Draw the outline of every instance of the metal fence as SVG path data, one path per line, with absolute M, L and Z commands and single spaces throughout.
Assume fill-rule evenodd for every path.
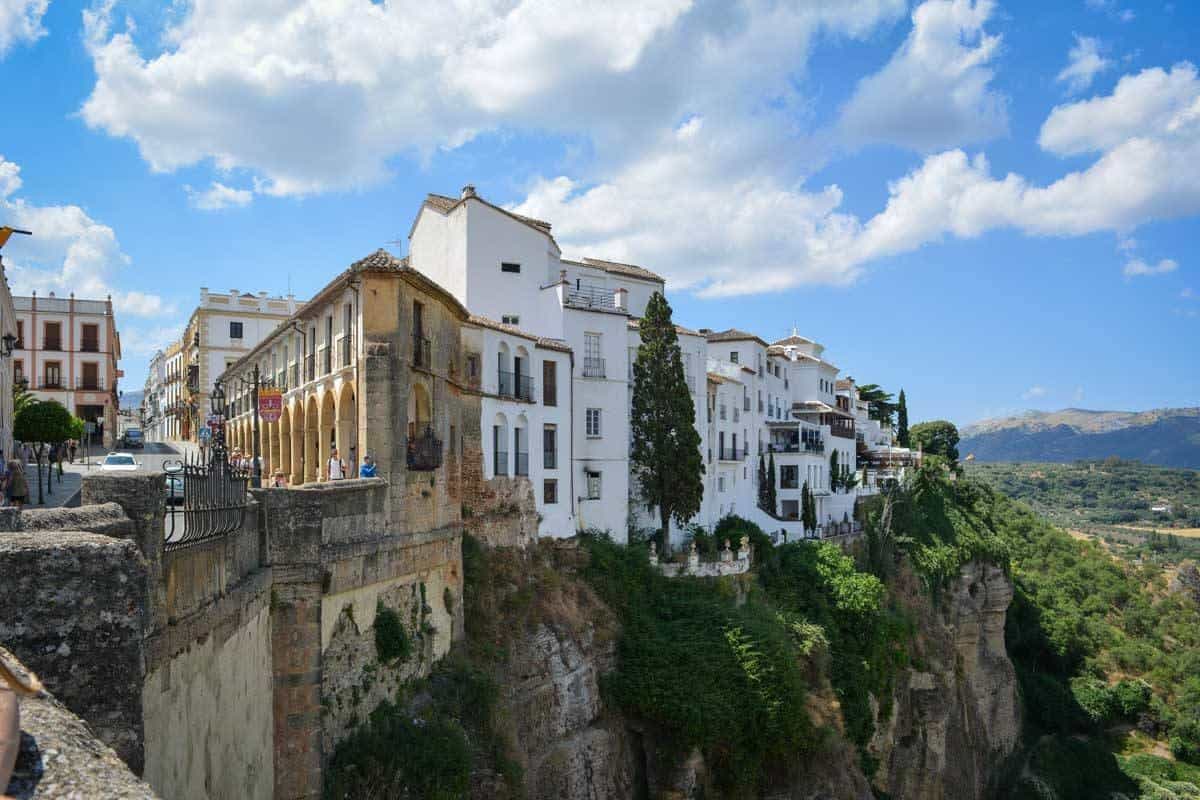
M 242 526 L 247 505 L 247 494 L 250 477 L 249 471 L 232 466 L 224 457 L 205 458 L 190 457 L 165 463 L 167 490 L 167 517 L 164 527 L 164 549 L 169 551 L 236 531 Z

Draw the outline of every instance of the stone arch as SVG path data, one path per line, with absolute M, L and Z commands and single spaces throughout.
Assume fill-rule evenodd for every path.
M 303 482 L 313 482 L 319 479 L 320 472 L 320 436 L 318 399 L 316 393 L 310 393 L 305 402 L 304 447 Z
M 337 394 L 335 430 L 337 447 L 350 472 L 350 477 L 357 477 L 357 464 L 362 455 L 358 440 L 358 418 L 356 398 L 353 384 L 347 380 L 340 387 Z
M 305 410 L 302 397 L 295 397 L 289 404 L 289 415 L 291 434 L 289 468 L 289 484 L 295 484 L 304 483 L 305 422 Z
M 502 341 L 498 344 L 497 359 L 497 393 L 503 396 L 511 396 L 513 392 L 512 357 L 508 344 Z
M 334 441 L 335 433 L 336 407 L 333 390 L 326 387 L 320 394 L 318 424 L 319 422 L 319 459 L 321 479 L 328 480 L 328 463 L 336 446 Z M 345 454 L 339 453 L 339 458 L 345 461 Z
M 523 413 L 518 416 L 514 422 L 512 441 L 512 447 L 513 475 L 529 476 L 529 426 L 527 416 Z
M 281 471 L 287 476 L 291 471 L 291 416 L 288 404 L 284 404 L 281 410 L 281 416 L 275 427 L 274 446 L 278 449 L 273 453 L 274 471 Z

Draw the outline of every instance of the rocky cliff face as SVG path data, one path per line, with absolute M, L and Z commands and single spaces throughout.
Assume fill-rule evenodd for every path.
M 715 798 L 702 758 L 696 753 L 682 763 L 655 763 L 652 732 L 604 705 L 600 690 L 601 676 L 616 665 L 616 633 L 611 612 L 583 582 L 565 578 L 539 596 L 538 624 L 507 639 L 505 662 L 497 671 L 501 689 L 499 722 L 523 771 L 524 790 L 530 799 L 621 800 L 628 798 Z M 900 675 L 893 697 L 882 707 L 871 752 L 879 761 L 874 786 L 897 800 L 968 800 L 985 798 L 1000 766 L 1016 745 L 1020 727 L 1015 672 L 1004 650 L 1004 624 L 1013 588 L 1001 569 L 972 563 L 934 608 L 913 589 L 913 609 L 920 622 L 913 668 Z M 796 762 L 779 766 L 764 797 L 770 800 L 871 800 L 874 796 L 854 746 L 835 734 L 815 753 L 797 756 Z M 841 730 L 836 703 L 827 683 L 812 688 L 809 713 L 818 726 Z M 472 797 L 508 797 L 504 782 L 491 773 L 476 771 Z
M 1004 648 L 1005 615 L 1013 594 L 1012 584 L 1002 570 L 990 564 L 973 563 L 965 566 L 958 580 L 932 609 L 926 604 L 920 617 L 920 631 L 915 641 L 914 667 L 901 675 L 889 709 L 882 709 L 870 750 L 881 762 L 874 784 L 893 797 L 908 800 L 970 800 L 987 797 L 1000 765 L 1015 750 L 1020 730 L 1016 673 Z

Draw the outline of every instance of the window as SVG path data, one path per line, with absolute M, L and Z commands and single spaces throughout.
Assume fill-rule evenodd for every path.
M 21 383 L 24 381 L 23 362 L 22 360 L 14 360 L 14 383 Z
M 17 325 L 17 337 L 16 348 L 20 349 L 24 349 L 23 334 L 24 336 L 24 325 L 23 321 L 18 320 Z
M 44 325 L 44 333 L 42 349 L 50 351 L 58 351 L 62 350 L 61 332 L 61 323 L 57 322 L 46 322 Z
M 502 315 L 502 323 L 508 325 L 519 326 L 520 322 L 520 319 L 518 315 Z
M 730 353 L 730 361 L 735 364 L 739 363 L 739 354 L 736 350 Z
M 586 436 L 589 438 L 601 438 L 601 408 L 588 408 L 586 411 Z
M 585 333 L 585 340 L 583 373 L 584 377 L 605 377 L 604 361 L 601 355 L 601 335 L 597 333 Z
M 99 365 L 94 362 L 90 362 L 81 364 L 82 370 L 82 377 L 80 380 L 80 388 L 87 390 L 101 390 L 99 375 Z
M 725 476 L 718 476 L 718 492 L 725 492 Z
M 543 405 L 553 407 L 557 405 L 556 398 L 557 394 L 556 383 L 556 374 L 557 363 L 548 359 L 543 361 L 543 375 L 542 379 L 543 387 Z
M 232 339 L 243 339 L 243 322 L 231 322 L 229 324 L 229 337 Z
M 96 324 L 83 324 L 81 327 L 81 350 L 85 352 L 99 352 L 99 326 Z
M 45 365 L 45 372 L 44 385 L 49 388 L 61 388 L 61 362 L 47 362 Z
M 587 500 L 597 500 L 601 499 L 601 472 L 597 471 L 588 470 L 584 472 L 586 476 Z
M 555 425 L 545 425 L 543 431 L 543 465 L 544 469 L 557 469 L 557 442 L 556 444 L 557 433 Z
M 557 504 L 557 479 L 545 479 L 543 487 L 543 503 L 548 505 Z
M 509 262 L 501 262 L 501 271 L 505 273 L 521 273 L 521 266 L 519 263 Z
M 467 365 L 467 372 L 468 378 L 472 381 L 477 381 L 479 376 L 479 356 L 476 354 L 469 354 L 466 359 Z

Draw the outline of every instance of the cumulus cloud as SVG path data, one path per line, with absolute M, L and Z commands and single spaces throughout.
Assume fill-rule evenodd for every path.
M 865 263 L 921 248 L 948 235 L 966 240 L 1003 227 L 1041 236 L 1072 236 L 1107 231 L 1123 236 L 1145 222 L 1200 213 L 1200 83 L 1191 64 L 1170 71 L 1150 70 L 1123 79 L 1110 95 L 1055 108 L 1042 129 L 1042 146 L 1055 153 L 1099 151 L 1094 163 L 1040 186 L 1015 173 L 994 177 L 986 156 L 955 149 L 926 157 L 916 169 L 892 183 L 884 210 L 865 220 L 840 210 L 843 192 L 835 184 L 813 191 L 771 172 L 769 159 L 755 165 L 738 160 L 746 148 L 758 152 L 753 133 L 721 119 L 688 122 L 677 131 L 659 138 L 644 155 L 601 182 L 587 183 L 565 176 L 538 180 L 516 210 L 553 221 L 559 243 L 569 252 L 633 260 L 662 272 L 676 285 L 691 286 L 705 296 L 748 294 L 814 283 L 845 284 L 859 276 Z M 1110 118 L 1120 131 L 1097 130 L 1095 120 Z
M 19 44 L 34 42 L 47 33 L 41 22 L 49 4 L 49 0 L 0 0 L 0 59 L 4 58 L 12 48 Z
M 219 210 L 232 207 L 244 207 L 250 204 L 253 198 L 253 192 L 248 189 L 236 189 L 214 180 L 206 191 L 195 190 L 190 186 L 184 186 L 192 206 L 202 210 Z
M 1140 259 L 1132 259 L 1126 263 L 1123 269 L 1123 274 L 1127 277 L 1150 276 L 1166 274 L 1175 271 L 1178 267 L 1177 262 L 1171 259 L 1162 259 L 1156 264 L 1152 264 Z
M 338 3 L 301 0 L 281 10 L 278 4 L 210 0 L 192 4 L 164 36 L 164 47 L 143 54 L 129 32 L 114 25 L 109 5 L 85 13 L 86 42 L 98 78 L 81 111 L 89 127 L 132 139 L 153 170 L 168 171 L 207 160 L 223 171 L 243 167 L 263 179 L 262 190 L 277 195 L 295 195 L 366 184 L 386 176 L 386 160 L 397 155 L 427 156 L 439 148 L 455 148 L 486 131 L 499 128 L 586 135 L 596 142 L 602 158 L 621 158 L 639 147 L 645 131 L 659 132 L 691 113 L 795 99 L 794 75 L 803 68 L 811 39 L 820 32 L 859 36 L 902 13 L 905 0 L 868 0 L 815 4 L 767 0 L 738 4 L 707 0 L 627 0 L 600 4 L 577 0 L 473 0 L 419 5 L 351 0 Z
M 1042 398 L 1046 396 L 1048 392 L 1045 388 L 1039 385 L 1033 385 L 1022 394 L 1022 399 L 1027 400 Z
M 994 73 L 990 66 L 1000 48 L 1001 36 L 987 34 L 983 28 L 994 8 L 992 0 L 928 0 L 913 11 L 911 34 L 882 70 L 861 80 L 841 113 L 840 129 L 854 141 L 892 143 L 924 152 L 994 137 L 1007 130 L 1006 98 L 989 87 Z
M 1056 81 L 1067 84 L 1067 90 L 1072 93 L 1079 93 L 1090 87 L 1096 75 L 1112 66 L 1111 60 L 1104 58 L 1100 53 L 1100 42 L 1097 38 L 1077 35 L 1075 37 L 1075 44 L 1068 53 L 1068 65 L 1058 74 Z
M 74 291 L 76 297 L 98 299 L 111 295 L 118 314 L 153 317 L 173 310 L 160 296 L 139 291 L 122 291 L 113 286 L 121 271 L 129 266 L 129 258 L 122 252 L 113 229 L 92 219 L 83 209 L 75 205 L 38 206 L 16 195 L 22 185 L 19 165 L 0 156 L 0 217 L 12 226 L 32 230 L 34 236 L 13 238 L 5 248 L 5 269 L 14 293 L 27 294 L 36 290 L 42 295 L 53 291 L 62 296 Z

